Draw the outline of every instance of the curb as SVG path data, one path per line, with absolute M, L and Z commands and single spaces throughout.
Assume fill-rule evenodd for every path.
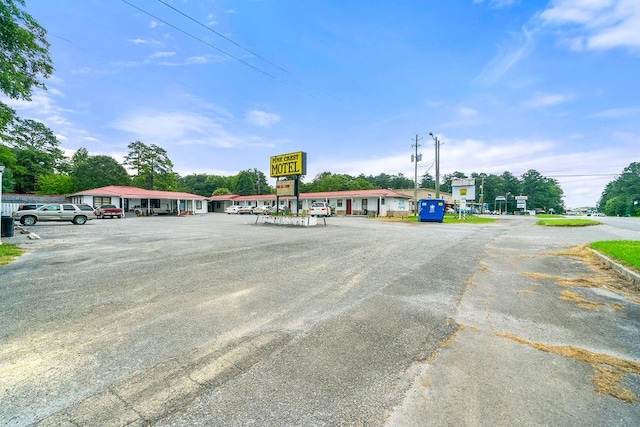
M 610 258 L 595 250 L 590 248 L 587 248 L 591 251 L 603 261 L 609 264 L 612 268 L 625 277 L 633 281 L 636 286 L 640 287 L 640 273 L 634 271 L 626 267 Z

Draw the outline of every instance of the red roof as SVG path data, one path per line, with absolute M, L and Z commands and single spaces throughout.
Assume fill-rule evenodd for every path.
M 300 199 L 306 199 L 344 198 L 363 197 L 393 197 L 407 199 L 411 199 L 412 197 L 405 194 L 386 189 L 375 189 L 371 190 L 362 190 L 340 191 L 324 192 L 304 193 L 300 193 Z M 218 195 L 210 197 L 209 200 L 216 201 L 234 200 L 235 201 L 258 200 L 271 200 L 275 198 L 276 194 L 242 196 L 233 194 L 231 195 Z M 281 196 L 280 199 L 294 199 L 296 196 Z
M 158 199 L 177 199 L 200 200 L 204 200 L 208 197 L 182 192 L 178 192 L 154 190 L 148 190 L 136 187 L 122 186 L 108 186 L 104 187 L 92 189 L 70 194 L 70 196 L 78 196 L 82 195 L 93 196 L 113 196 L 125 198 Z

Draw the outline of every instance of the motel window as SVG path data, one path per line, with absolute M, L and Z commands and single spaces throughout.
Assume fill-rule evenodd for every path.
M 196 200 L 196 209 L 202 209 L 202 201 L 198 200 L 197 202 Z
M 342 199 L 338 199 L 337 202 L 337 207 L 342 207 L 343 205 L 343 201 Z
M 221 208 L 221 204 L 220 202 L 216 202 L 216 209 L 220 209 Z
M 381 205 L 385 205 L 385 199 L 383 198 L 381 198 Z
M 109 197 L 95 197 L 94 195 L 94 207 L 97 207 L 104 204 L 111 204 L 111 198 Z

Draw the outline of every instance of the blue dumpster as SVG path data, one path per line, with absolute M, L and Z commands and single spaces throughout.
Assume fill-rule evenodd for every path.
M 445 211 L 446 205 L 445 200 L 441 199 L 419 199 L 419 222 L 443 222 Z

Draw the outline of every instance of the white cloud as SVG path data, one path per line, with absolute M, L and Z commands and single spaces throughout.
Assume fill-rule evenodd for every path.
M 149 56 L 150 59 L 159 58 L 174 57 L 176 54 L 176 52 L 171 52 L 167 51 L 161 52 L 163 51 L 158 51 L 156 52 L 155 52 L 150 55 Z
M 618 118 L 634 116 L 640 114 L 640 108 L 618 108 L 612 109 L 603 110 L 592 115 L 589 117 L 600 118 Z
M 149 28 L 155 28 L 159 26 L 160 24 L 156 21 L 151 21 L 149 25 Z
M 559 104 L 570 100 L 573 98 L 571 95 L 559 94 L 550 94 L 538 93 L 531 99 L 524 104 L 530 108 L 542 108 Z
M 246 122 L 256 126 L 263 127 L 270 127 L 271 125 L 280 121 L 280 117 L 279 115 L 258 110 L 252 110 L 247 112 L 245 118 Z
M 533 47 L 533 34 L 523 26 L 521 34 L 516 35 L 509 42 L 510 46 L 505 47 L 501 46 L 498 47 L 499 52 L 485 67 L 481 74 L 473 81 L 483 84 L 492 84 L 497 82 L 513 67 L 529 53 Z
M 460 107 L 458 110 L 457 114 L 461 117 L 473 117 L 477 116 L 478 112 L 476 110 L 466 107 Z
M 552 2 L 552 6 L 546 9 L 539 16 L 546 25 L 563 29 L 562 40 L 575 50 L 603 50 L 624 47 L 636 50 L 640 48 L 640 2 L 636 0 L 557 0 Z

